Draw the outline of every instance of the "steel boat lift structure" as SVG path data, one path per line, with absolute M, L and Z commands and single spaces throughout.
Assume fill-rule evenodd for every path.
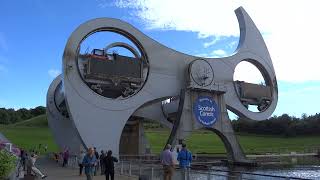
M 240 30 L 240 39 L 237 49 L 232 56 L 221 58 L 208 58 L 198 57 L 181 53 L 167 47 L 148 37 L 131 25 L 118 19 L 104 18 L 93 19 L 80 25 L 71 35 L 68 40 L 63 55 L 63 74 L 56 78 L 49 88 L 47 97 L 48 119 L 55 138 L 59 146 L 72 145 L 75 152 L 80 145 L 86 148 L 94 146 L 99 150 L 112 149 L 115 155 L 133 152 L 134 146 L 126 147 L 126 142 L 136 146 L 134 153 L 144 154 L 147 142 L 144 137 L 143 126 L 140 125 L 143 119 L 155 120 L 170 128 L 171 132 L 167 142 L 171 144 L 177 144 L 189 136 L 192 131 L 199 129 L 207 129 L 217 134 L 223 142 L 227 151 L 228 159 L 235 163 L 244 163 L 248 162 L 234 133 L 227 112 L 227 108 L 239 116 L 255 120 L 263 120 L 268 118 L 275 110 L 278 98 L 277 81 L 271 58 L 262 36 L 252 20 L 243 8 L 239 7 L 235 12 L 238 19 Z M 125 43 L 117 42 L 107 46 L 103 51 L 96 50 L 91 54 L 79 54 L 79 48 L 82 41 L 91 34 L 102 31 L 108 31 L 120 34 L 132 41 L 136 48 Z M 241 61 L 248 61 L 259 69 L 265 80 L 265 85 L 252 84 L 233 80 L 235 68 Z M 107 50 L 112 47 L 124 47 L 133 53 L 134 57 L 128 57 L 116 54 L 108 54 Z M 258 112 L 253 112 L 248 109 L 249 104 L 257 106 Z M 131 130 L 125 132 L 126 126 Z

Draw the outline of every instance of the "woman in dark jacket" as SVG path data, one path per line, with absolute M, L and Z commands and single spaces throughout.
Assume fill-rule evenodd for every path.
M 107 153 L 107 155 L 104 159 L 105 172 L 106 180 L 109 180 L 109 175 L 111 178 L 111 180 L 114 180 L 114 162 L 118 162 L 118 159 L 112 156 L 112 152 L 110 149 Z

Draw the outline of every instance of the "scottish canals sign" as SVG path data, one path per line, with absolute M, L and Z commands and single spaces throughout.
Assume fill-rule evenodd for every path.
M 213 125 L 215 123 L 219 116 L 219 112 L 218 107 L 216 103 L 212 97 L 206 96 L 199 96 L 193 105 L 193 112 L 197 121 L 201 123 L 203 125 L 208 127 Z

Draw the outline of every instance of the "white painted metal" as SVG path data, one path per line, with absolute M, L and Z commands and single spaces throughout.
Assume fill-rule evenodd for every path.
M 87 147 L 92 146 L 102 149 L 111 149 L 117 157 L 119 150 L 119 143 L 122 130 L 130 116 L 134 115 L 151 119 L 159 118 L 159 121 L 170 126 L 161 112 L 161 101 L 174 96 L 179 96 L 180 90 L 190 88 L 201 89 L 209 91 L 217 90 L 225 93 L 223 99 L 227 107 L 238 115 L 247 117 L 254 120 L 262 120 L 268 118 L 274 111 L 277 103 L 278 95 L 276 77 L 270 56 L 261 34 L 249 16 L 241 6 L 235 11 L 239 22 L 240 30 L 240 41 L 236 51 L 231 57 L 217 58 L 201 58 L 207 61 L 212 68 L 214 76 L 212 82 L 207 82 L 205 87 L 190 81 L 187 74 L 190 63 L 194 60 L 200 58 L 178 52 L 162 45 L 147 36 L 129 24 L 118 19 L 102 18 L 91 20 L 82 24 L 71 34 L 66 45 L 63 57 L 63 80 L 65 96 L 70 117 L 74 124 L 81 138 L 81 140 Z M 141 55 L 148 63 L 149 71 L 144 85 L 139 92 L 129 98 L 119 99 L 112 99 L 101 96 L 96 93 L 88 87 L 81 77 L 77 63 L 79 47 L 84 38 L 93 33 L 102 30 L 113 31 L 121 34 L 133 41 L 140 51 Z M 267 85 L 271 87 L 272 91 L 272 99 L 271 103 L 267 109 L 261 112 L 251 112 L 242 104 L 235 90 L 233 78 L 235 68 L 240 62 L 246 60 L 256 65 L 263 75 Z M 184 124 L 188 129 L 192 126 Z
M 61 78 L 63 77 L 60 75 L 54 79 L 49 88 L 47 94 L 47 112 L 48 124 L 53 134 L 55 142 L 56 142 L 60 149 L 61 150 L 65 150 L 63 149 L 68 148 L 72 154 L 78 155 L 81 147 L 82 147 L 82 144 L 80 140 L 79 135 L 73 124 L 73 121 L 68 118 L 67 118 L 61 114 L 56 106 L 55 99 L 57 88 L 59 88 L 62 82 Z

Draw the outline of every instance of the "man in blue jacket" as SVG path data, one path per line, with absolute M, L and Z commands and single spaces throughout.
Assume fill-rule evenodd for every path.
M 178 154 L 177 160 L 179 161 L 179 166 L 181 170 L 182 176 L 183 177 L 185 177 L 187 172 L 188 172 L 189 169 L 191 165 L 192 160 L 192 156 L 191 152 L 187 150 L 186 144 L 183 143 L 182 145 L 182 149 L 181 150 Z M 187 178 L 183 178 L 185 179 Z M 187 179 L 189 179 L 188 177 Z
M 93 148 L 89 148 L 88 151 L 87 155 L 84 158 L 82 163 L 85 168 L 85 173 L 87 177 L 87 180 L 92 180 L 95 169 L 96 161 L 97 161 Z

